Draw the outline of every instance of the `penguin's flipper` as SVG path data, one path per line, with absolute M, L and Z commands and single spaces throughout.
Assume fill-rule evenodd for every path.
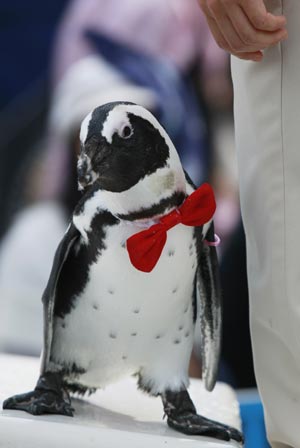
M 51 350 L 53 334 L 54 309 L 56 297 L 56 291 L 61 272 L 71 250 L 79 239 L 81 234 L 71 221 L 71 223 L 67 230 L 56 251 L 49 279 L 42 298 L 44 309 L 44 343 L 41 372 L 47 371 L 50 359 Z
M 201 348 L 202 370 L 202 375 L 206 389 L 210 391 L 214 388 L 216 382 L 221 348 L 222 316 L 222 309 L 221 290 L 219 276 L 219 271 L 216 247 L 207 245 L 201 242 L 202 248 L 199 252 L 198 259 L 198 268 L 196 282 L 196 292 L 198 316 L 200 316 Z M 209 241 L 214 241 L 214 226 L 212 221 L 205 237 Z
M 23 410 L 34 415 L 46 414 L 60 414 L 68 416 L 72 416 L 73 412 L 69 395 L 63 384 L 63 375 L 59 371 L 51 372 L 49 365 L 53 333 L 54 310 L 56 295 L 56 289 L 61 272 L 71 250 L 75 243 L 80 237 L 80 233 L 72 223 L 68 228 L 61 242 L 58 247 L 55 255 L 50 277 L 42 298 L 44 307 L 44 346 L 40 377 L 34 390 L 30 392 L 17 395 L 6 399 L 3 404 L 3 409 Z
M 196 277 L 196 292 L 195 296 L 197 315 L 196 325 L 200 327 L 201 341 L 202 375 L 206 389 L 210 391 L 214 388 L 217 376 L 221 346 L 221 335 L 222 329 L 221 325 L 222 311 L 222 307 L 221 292 L 219 276 L 219 270 L 216 247 L 203 244 L 203 228 L 195 228 L 198 250 L 198 267 Z M 215 241 L 214 228 L 213 220 L 204 238 L 209 241 Z M 196 187 L 189 175 L 185 172 L 187 191 L 195 191 Z M 200 314 L 200 323 L 198 320 Z

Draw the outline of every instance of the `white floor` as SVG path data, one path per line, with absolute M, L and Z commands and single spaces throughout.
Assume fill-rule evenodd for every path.
M 73 418 L 61 416 L 53 416 L 47 415 L 36 417 L 21 411 L 2 410 L 2 402 L 9 396 L 31 390 L 35 385 L 39 370 L 39 363 L 37 359 L 17 356 L 0 355 L 0 448 L 58 448 L 62 447 L 83 448 L 132 448 L 178 448 L 182 447 L 195 448 L 227 448 L 241 446 L 234 442 L 223 442 L 199 436 L 192 437 L 183 435 L 169 428 L 162 419 L 163 413 L 161 402 L 159 398 L 151 398 L 136 389 L 136 381 L 132 378 L 127 379 L 93 395 L 87 399 L 72 399 L 76 414 Z M 205 391 L 200 380 L 192 380 L 190 392 L 199 413 L 227 424 L 240 428 L 240 420 L 238 404 L 233 389 L 219 382 L 212 393 Z

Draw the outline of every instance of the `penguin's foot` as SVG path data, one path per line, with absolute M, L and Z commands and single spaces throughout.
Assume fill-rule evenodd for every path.
M 4 401 L 3 405 L 3 409 L 22 410 L 34 415 L 49 414 L 59 414 L 67 416 L 73 416 L 74 409 L 71 406 L 71 402 L 70 397 L 66 390 L 62 386 L 62 380 L 58 373 L 44 373 L 39 379 L 36 387 L 33 391 L 11 397 Z
M 200 435 L 210 437 L 221 440 L 228 441 L 232 439 L 238 442 L 243 442 L 243 437 L 241 433 L 236 429 L 208 419 L 199 415 L 189 413 L 185 413 L 180 415 L 169 417 L 167 421 L 169 426 L 174 429 L 185 434 L 190 435 Z
M 162 395 L 162 397 L 165 413 L 167 416 L 167 422 L 170 427 L 178 431 L 188 435 L 200 435 L 210 437 L 221 440 L 228 441 L 232 439 L 243 444 L 244 438 L 239 430 L 206 418 L 197 414 L 194 406 L 189 396 L 188 392 L 185 390 L 178 392 L 174 392 L 168 391 Z
M 36 390 L 30 392 L 18 395 L 11 397 L 4 401 L 3 405 L 3 409 L 22 410 L 34 415 L 49 414 L 59 414 L 69 416 L 73 416 L 73 409 L 70 402 L 66 401 L 63 397 L 60 397 L 56 394 L 52 392 L 44 392 Z

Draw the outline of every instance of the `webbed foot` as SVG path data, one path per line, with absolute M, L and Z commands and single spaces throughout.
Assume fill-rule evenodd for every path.
M 188 435 L 200 435 L 226 441 L 234 440 L 243 444 L 244 440 L 241 432 L 234 428 L 206 418 L 197 414 L 194 406 L 186 390 L 179 392 L 171 392 L 169 391 L 162 395 L 162 398 L 165 412 L 167 416 L 167 422 L 169 426 L 178 431 Z
M 68 393 L 62 386 L 62 380 L 58 373 L 44 373 L 39 379 L 36 387 L 33 391 L 11 397 L 5 400 L 3 404 L 3 409 L 22 410 L 34 415 L 49 414 L 59 414 L 67 416 L 73 416 L 74 409 L 71 406 L 71 401 Z
M 221 440 L 228 441 L 232 439 L 238 442 L 243 442 L 243 436 L 239 431 L 235 429 L 212 420 L 211 420 L 196 414 L 187 413 L 179 415 L 172 417 L 168 417 L 167 421 L 169 426 L 178 431 L 188 435 L 200 435 L 210 437 Z

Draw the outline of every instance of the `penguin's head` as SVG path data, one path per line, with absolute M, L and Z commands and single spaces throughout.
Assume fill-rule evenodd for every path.
M 118 193 L 129 190 L 138 185 L 143 185 L 144 190 L 151 189 L 158 192 L 168 190 L 185 190 L 185 183 L 183 170 L 176 150 L 167 133 L 151 113 L 144 108 L 133 103 L 121 102 L 114 102 L 97 107 L 83 120 L 80 133 L 81 149 L 78 161 L 78 174 L 79 188 L 84 189 L 96 183 L 101 190 Z

